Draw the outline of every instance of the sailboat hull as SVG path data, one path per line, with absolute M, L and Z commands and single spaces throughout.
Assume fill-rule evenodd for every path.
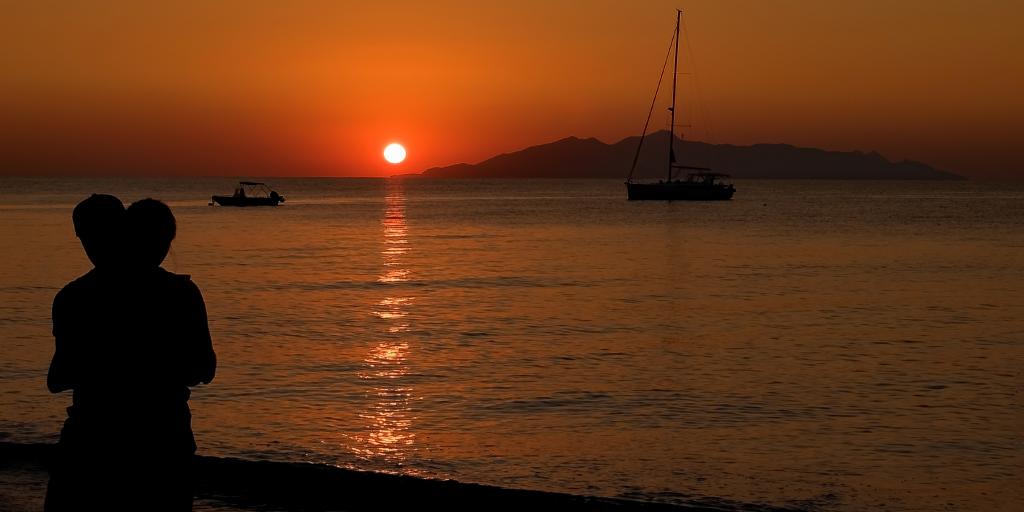
M 730 185 L 697 183 L 680 181 L 648 183 L 626 183 L 627 191 L 629 200 L 648 200 L 671 201 L 679 200 L 694 201 L 705 201 L 730 200 L 736 190 Z

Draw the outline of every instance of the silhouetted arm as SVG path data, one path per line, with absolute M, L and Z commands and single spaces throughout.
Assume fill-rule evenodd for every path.
M 203 383 L 208 383 L 213 380 L 216 370 L 216 356 L 213 349 L 211 336 L 209 330 L 207 314 L 204 300 L 198 287 L 190 281 L 188 289 L 188 318 L 186 319 L 188 327 L 186 342 L 190 348 L 190 353 L 186 362 L 187 374 L 186 378 L 188 386 L 193 386 Z
M 52 393 L 56 393 L 72 389 L 75 384 L 73 358 L 70 353 L 69 340 L 68 315 L 66 301 L 66 293 L 62 290 L 54 299 L 52 310 L 53 333 L 55 341 L 55 351 L 48 370 L 47 381 L 48 390 Z

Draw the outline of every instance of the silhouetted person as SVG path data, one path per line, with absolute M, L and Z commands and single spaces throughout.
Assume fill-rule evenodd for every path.
M 77 233 L 96 268 L 66 286 L 54 299 L 53 318 L 56 349 L 47 382 L 51 392 L 73 389 L 73 402 L 64 426 L 47 497 L 46 510 L 190 510 L 192 501 L 191 464 L 196 447 L 191 428 L 188 387 L 212 381 L 216 363 L 208 328 L 204 302 L 196 285 L 186 276 L 176 275 L 159 268 L 176 233 L 175 219 L 166 204 L 149 199 L 134 203 L 126 212 L 116 198 L 95 195 L 79 204 L 73 216 Z

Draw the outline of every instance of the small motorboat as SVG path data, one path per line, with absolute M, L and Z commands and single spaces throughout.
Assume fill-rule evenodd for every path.
M 212 204 L 217 204 L 223 206 L 237 206 L 241 207 L 250 206 L 276 206 L 285 201 L 285 198 L 269 188 L 266 184 L 258 182 L 253 182 L 241 181 L 232 196 L 222 196 L 216 195 L 212 196 Z

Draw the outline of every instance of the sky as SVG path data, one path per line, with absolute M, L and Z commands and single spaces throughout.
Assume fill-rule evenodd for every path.
M 891 160 L 912 159 L 975 178 L 1024 178 L 1024 151 L 1019 150 L 1024 121 L 1024 1 L 965 1 L 677 0 L 518 0 L 514 2 L 347 2 L 339 0 L 138 2 L 129 0 L 0 2 L 0 175 L 86 175 L 381 176 L 470 161 L 573 135 L 615 142 L 641 131 L 674 27 L 676 7 L 684 9 L 683 53 L 679 87 L 686 138 L 729 144 L 781 143 L 835 150 L 878 151 Z M 409 157 L 397 166 L 383 161 L 382 150 L 390 141 L 405 144 Z M 668 125 L 662 101 L 651 124 L 657 130 Z

